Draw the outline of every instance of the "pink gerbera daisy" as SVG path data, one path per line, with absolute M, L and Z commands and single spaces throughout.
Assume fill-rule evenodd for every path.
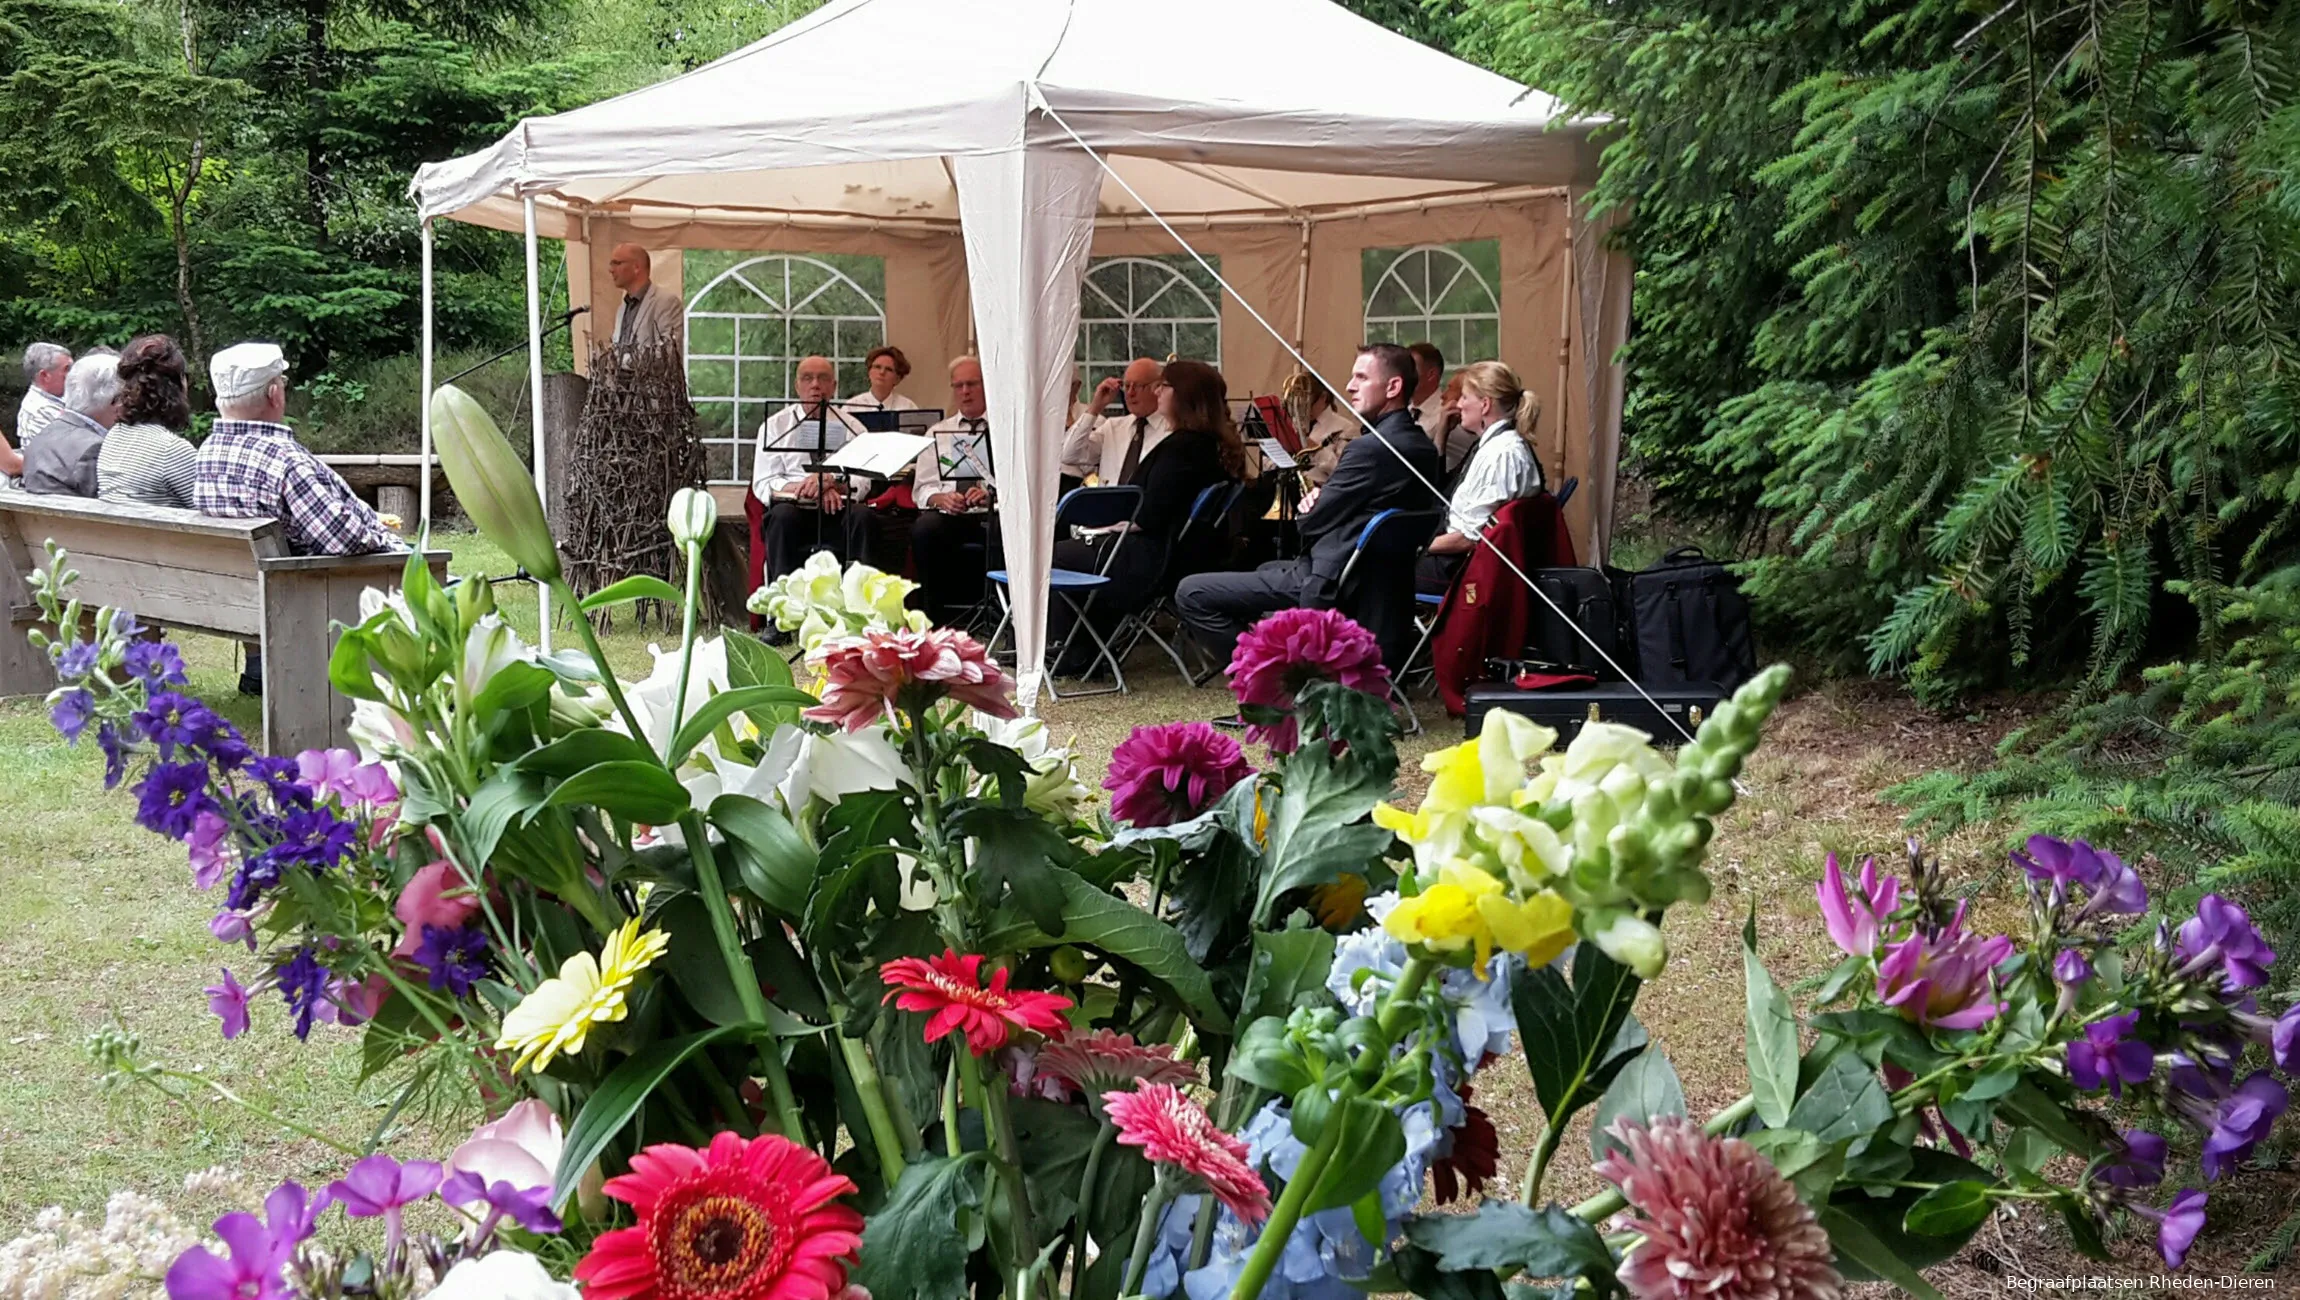
M 987 1055 L 1005 1047 L 1018 1029 L 1060 1038 L 1069 1027 L 1063 1014 L 1074 1002 L 1064 995 L 1008 988 L 1009 971 L 995 968 L 986 988 L 980 978 L 983 956 L 949 951 L 931 959 L 908 957 L 889 961 L 881 967 L 882 980 L 890 987 L 884 1000 L 893 1000 L 901 1010 L 932 1014 L 923 1038 L 931 1044 L 956 1029 L 962 1032 L 975 1055 Z
M 995 718 L 1014 718 L 1017 712 L 1012 699 L 1013 684 L 983 646 L 966 634 L 946 628 L 922 632 L 905 630 L 873 632 L 823 643 L 808 660 L 824 673 L 823 704 L 804 710 L 803 717 L 838 724 L 850 733 L 895 716 L 904 708 L 920 709 L 942 698 L 954 699 Z
M 1175 1060 L 1172 1045 L 1138 1045 L 1131 1035 L 1101 1029 L 1045 1047 L 1036 1055 L 1035 1066 L 1039 1073 L 1053 1076 L 1093 1098 L 1138 1083 L 1185 1085 L 1199 1082 L 1196 1064 Z
M 1247 1161 L 1248 1147 L 1243 1141 L 1219 1129 L 1202 1108 L 1171 1085 L 1145 1082 L 1134 1090 L 1105 1092 L 1103 1102 L 1110 1121 L 1117 1127 L 1119 1143 L 1139 1147 L 1150 1161 L 1177 1167 L 1203 1183 L 1211 1193 L 1241 1221 L 1250 1224 L 1262 1222 L 1272 1210 L 1267 1186 Z
M 1740 1139 L 1711 1137 L 1681 1117 L 1661 1117 L 1646 1128 L 1624 1119 L 1606 1130 L 1624 1145 L 1595 1166 L 1595 1172 L 1616 1186 L 1637 1213 L 1625 1226 L 1645 1237 L 1624 1259 L 1617 1276 L 1635 1300 L 1837 1300 L 1843 1281 L 1832 1265 L 1830 1241 L 1811 1209 L 1757 1149 Z
M 703 1150 L 668 1144 L 647 1147 L 632 1159 L 630 1173 L 605 1182 L 605 1194 L 634 1206 L 639 1223 L 600 1235 L 574 1273 L 589 1300 L 825 1300 L 841 1295 L 861 1240 L 862 1215 L 837 1199 L 858 1189 L 814 1152 L 777 1134 L 748 1139 L 723 1131 Z

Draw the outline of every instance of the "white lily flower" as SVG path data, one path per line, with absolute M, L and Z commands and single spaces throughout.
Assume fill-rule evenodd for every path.
M 475 699 L 493 677 L 511 664 L 532 658 L 532 653 L 513 630 L 498 615 L 489 614 L 481 617 L 467 635 L 462 660 L 454 681 L 456 703 L 459 711 L 470 709 Z

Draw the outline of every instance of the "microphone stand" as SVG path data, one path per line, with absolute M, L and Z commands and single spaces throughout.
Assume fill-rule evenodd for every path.
M 497 352 L 443 380 L 435 381 L 434 388 L 445 387 L 515 352 L 526 350 L 529 346 L 528 341 L 523 340 Z M 577 307 L 563 314 L 559 320 L 541 332 L 539 338 L 547 338 L 571 325 L 574 318 L 589 311 L 589 307 Z

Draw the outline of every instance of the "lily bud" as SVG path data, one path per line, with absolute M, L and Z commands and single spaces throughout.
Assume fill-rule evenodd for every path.
M 463 579 L 450 589 L 454 600 L 459 631 L 468 632 L 482 617 L 497 612 L 491 584 L 483 578 L 475 576 Z
M 1638 916 L 1624 913 L 1617 915 L 1590 937 L 1606 955 L 1630 969 L 1641 979 L 1650 980 L 1659 975 L 1666 963 L 1667 949 L 1665 941 L 1658 928 Z
M 481 531 L 533 577 L 553 583 L 561 577 L 560 560 L 533 479 L 493 420 L 473 398 L 450 384 L 435 391 L 430 410 L 442 467 L 463 509 Z
M 715 500 L 709 492 L 689 487 L 680 489 L 671 500 L 668 516 L 668 528 L 675 542 L 683 548 L 707 544 L 716 526 L 718 512 Z

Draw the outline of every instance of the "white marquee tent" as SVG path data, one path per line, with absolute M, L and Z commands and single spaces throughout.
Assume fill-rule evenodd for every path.
M 839 0 L 745 49 L 679 78 L 572 112 L 525 121 L 485 151 L 421 168 L 412 187 L 426 225 L 439 216 L 528 233 L 531 325 L 539 325 L 535 238 L 568 240 L 571 297 L 584 303 L 610 243 L 629 238 L 653 248 L 763 248 L 882 253 L 888 257 L 887 332 L 921 358 L 975 343 L 984 360 L 1026 700 L 1037 693 L 1059 448 L 1073 390 L 1082 279 L 1090 252 L 1214 251 L 1225 281 L 1223 363 L 1235 394 L 1271 391 L 1302 355 L 1338 384 L 1362 329 L 1361 249 L 1491 237 L 1501 244 L 1500 348 L 1544 397 L 1545 461 L 1583 479 L 1572 517 L 1588 553 L 1602 553 L 1619 428 L 1620 377 L 1610 358 L 1627 330 L 1629 273 L 1578 205 L 1596 170 L 1593 121 L 1560 121 L 1552 98 L 1404 39 L 1323 0 Z M 535 343 L 538 481 L 542 480 L 540 341 Z M 426 388 L 431 315 L 426 274 Z

